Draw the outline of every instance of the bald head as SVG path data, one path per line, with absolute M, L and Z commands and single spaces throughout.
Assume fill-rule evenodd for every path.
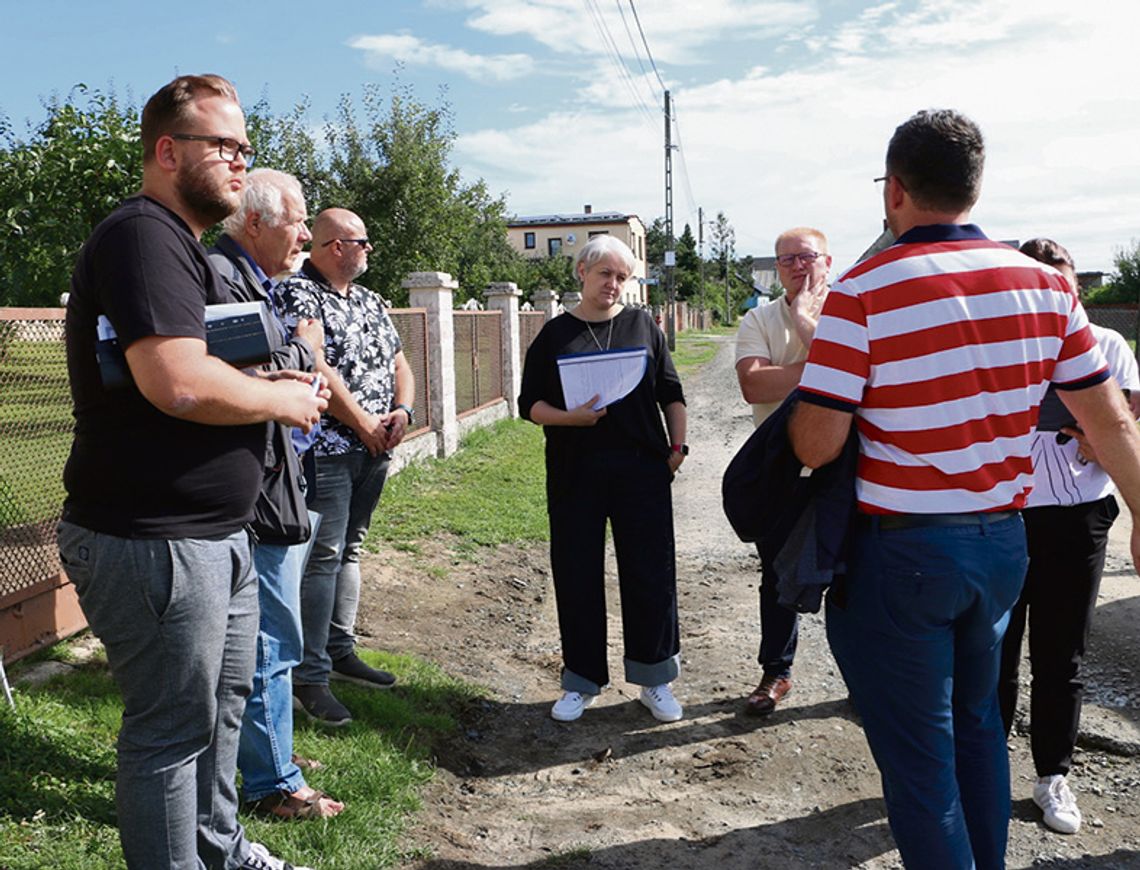
M 367 242 L 368 234 L 362 218 L 350 211 L 342 208 L 329 208 L 319 213 L 313 222 L 311 262 L 332 285 L 339 290 L 347 289 L 348 283 L 367 270 L 367 254 L 373 247 Z

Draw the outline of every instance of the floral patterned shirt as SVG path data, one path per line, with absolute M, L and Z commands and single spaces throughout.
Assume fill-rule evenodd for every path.
M 395 360 L 402 347 L 399 336 L 378 295 L 360 285 L 351 282 L 345 296 L 337 292 L 307 259 L 299 272 L 282 282 L 278 289 L 286 325 L 292 330 L 301 318 L 315 318 L 324 325 L 324 359 L 337 371 L 356 400 L 365 411 L 374 414 L 386 414 L 392 409 L 396 389 Z M 316 456 L 339 455 L 367 449 L 350 427 L 326 413 L 321 420 L 321 432 L 314 446 Z

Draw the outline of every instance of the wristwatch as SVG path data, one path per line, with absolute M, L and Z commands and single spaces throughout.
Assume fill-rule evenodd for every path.
M 404 410 L 408 418 L 408 426 L 411 427 L 414 421 L 414 411 L 412 407 L 406 404 L 401 403 L 394 406 L 393 410 Z
M 689 447 L 690 446 L 684 443 L 679 444 L 675 444 L 671 445 L 672 452 L 678 452 L 684 456 L 688 456 L 690 451 Z

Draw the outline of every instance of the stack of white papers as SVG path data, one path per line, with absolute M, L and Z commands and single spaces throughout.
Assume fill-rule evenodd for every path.
M 579 407 L 598 395 L 599 399 L 593 404 L 593 410 L 597 411 L 625 397 L 639 384 L 645 374 L 648 358 L 647 347 L 633 348 L 566 355 L 556 357 L 567 410 Z

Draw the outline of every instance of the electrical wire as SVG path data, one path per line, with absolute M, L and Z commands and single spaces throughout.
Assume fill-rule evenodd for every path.
M 641 72 L 643 83 L 648 77 L 649 73 L 642 59 L 641 54 L 635 41 L 622 5 L 621 0 L 615 0 L 626 34 Z M 654 103 L 659 110 L 663 110 L 663 106 L 655 93 L 650 88 L 650 93 Z
M 651 66 L 659 84 L 660 84 L 662 91 L 667 89 L 657 68 L 650 50 L 635 6 L 633 0 L 629 0 L 629 4 L 635 20 L 644 47 Z
M 602 41 L 603 46 L 610 60 L 614 64 L 634 99 L 636 106 L 640 111 L 647 122 L 652 126 L 656 126 L 656 120 L 653 113 L 645 103 L 637 89 L 612 36 L 601 12 L 596 0 L 584 0 L 587 10 Z

